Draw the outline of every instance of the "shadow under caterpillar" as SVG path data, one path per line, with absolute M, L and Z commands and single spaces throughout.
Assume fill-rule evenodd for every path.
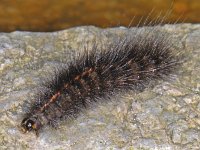
M 149 31 L 143 28 L 137 28 L 133 31 L 131 30 L 121 38 L 119 40 L 111 42 L 105 51 L 99 50 L 94 43 L 93 49 L 79 56 L 66 67 L 59 70 L 59 71 L 55 76 L 52 81 L 48 82 L 44 88 L 45 89 L 33 103 L 29 111 L 25 116 L 21 123 L 21 129 L 23 132 L 34 131 L 37 135 L 44 125 L 49 125 L 56 126 L 57 122 L 64 119 L 76 117 L 80 113 L 82 109 L 86 109 L 91 103 L 104 100 L 108 100 L 106 97 L 122 91 L 142 89 L 148 86 L 149 82 L 152 80 L 162 79 L 171 74 L 177 68 L 177 64 L 179 64 L 179 58 L 172 52 L 173 48 L 173 44 L 171 42 L 169 34 L 159 31 L 156 27 L 152 27 Z

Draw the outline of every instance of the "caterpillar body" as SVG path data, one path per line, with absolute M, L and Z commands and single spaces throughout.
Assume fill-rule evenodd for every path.
M 64 119 L 76 117 L 81 111 L 97 101 L 108 100 L 106 97 L 122 91 L 144 89 L 151 80 L 161 79 L 171 74 L 175 69 L 178 63 L 178 58 L 172 53 L 173 45 L 168 34 L 156 30 L 156 27 L 154 27 L 148 32 L 142 28 L 137 28 L 137 30 L 129 32 L 123 37 L 109 45 L 106 50 L 102 51 L 94 45 L 92 50 L 85 53 L 74 60 L 66 67 L 59 70 L 55 75 L 54 79 L 46 84 L 45 89 L 33 103 L 29 111 L 25 116 L 21 123 L 22 132 L 35 131 L 37 135 L 43 126 L 50 125 L 55 126 L 57 122 Z

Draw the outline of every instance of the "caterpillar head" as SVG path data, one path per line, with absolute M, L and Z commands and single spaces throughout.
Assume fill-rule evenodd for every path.
M 25 133 L 32 131 L 35 131 L 36 135 L 38 135 L 38 132 L 41 127 L 42 126 L 40 121 L 39 120 L 37 116 L 29 116 L 31 117 L 27 117 L 23 119 L 21 123 L 21 127 L 20 127 L 22 132 Z

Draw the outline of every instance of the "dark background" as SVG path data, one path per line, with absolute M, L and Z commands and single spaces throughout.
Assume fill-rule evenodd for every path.
M 185 22 L 196 23 L 200 22 L 200 0 L 0 0 L 0 32 L 8 32 L 17 30 L 34 31 L 53 31 L 65 29 L 71 27 L 85 25 L 93 25 L 105 28 L 107 27 L 120 26 L 128 26 L 131 22 L 131 26 L 137 25 L 142 16 L 144 19 L 153 10 L 150 19 L 154 18 L 161 13 L 161 18 L 168 11 L 170 11 L 170 15 L 165 19 L 165 23 L 169 22 L 173 23 L 177 21 L 180 22 Z M 132 21 L 133 17 L 135 19 Z

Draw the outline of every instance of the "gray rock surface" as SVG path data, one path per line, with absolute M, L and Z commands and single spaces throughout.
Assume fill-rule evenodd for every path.
M 158 28 L 171 34 L 176 49 L 184 53 L 185 59 L 173 79 L 168 81 L 160 81 L 155 86 L 140 93 L 129 92 L 115 97 L 116 101 L 114 100 L 105 104 L 99 104 L 91 109 L 87 110 L 76 119 L 62 122 L 57 130 L 47 127 L 43 130 L 38 138 L 32 133 L 26 134 L 22 134 L 17 127 L 21 122 L 26 106 L 26 102 L 31 101 L 39 84 L 47 76 L 51 76 L 53 68 L 61 63 L 69 62 L 77 52 L 82 51 L 85 47 L 89 49 L 94 45 L 94 41 L 103 48 L 105 44 L 110 42 L 130 29 L 124 28 L 120 28 L 100 29 L 93 26 L 72 28 L 67 30 L 51 33 L 36 33 L 24 32 L 0 33 L 0 149 L 39 149 L 60 149 L 88 149 L 112 150 L 119 149 L 129 150 L 138 149 L 156 149 L 167 150 L 180 149 L 184 150 L 193 149 L 200 149 L 200 39 L 200 25 L 184 24 L 178 25 L 166 25 Z

